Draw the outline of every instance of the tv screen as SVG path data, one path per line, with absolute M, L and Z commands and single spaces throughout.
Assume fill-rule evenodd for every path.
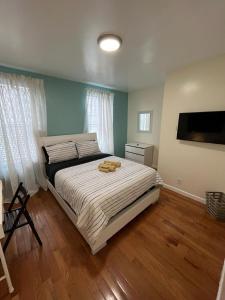
M 194 141 L 199 142 L 210 143 L 221 144 L 225 144 L 225 111 L 214 111 L 210 112 L 202 112 L 184 113 L 180 113 L 179 116 L 177 136 L 177 139 L 182 140 Z

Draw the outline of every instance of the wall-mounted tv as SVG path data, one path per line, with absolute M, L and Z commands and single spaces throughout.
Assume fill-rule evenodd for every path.
M 177 139 L 182 140 L 194 141 L 198 142 L 209 143 L 221 144 L 225 144 L 225 111 L 212 111 L 208 112 L 198 112 L 184 113 L 180 113 L 179 116 L 177 135 Z

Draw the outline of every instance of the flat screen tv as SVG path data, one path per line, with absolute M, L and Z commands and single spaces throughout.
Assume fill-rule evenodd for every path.
M 184 113 L 180 113 L 179 116 L 177 135 L 177 139 L 182 140 L 194 141 L 198 142 L 209 143 L 221 144 L 225 144 L 225 111 L 213 111 L 209 112 L 198 112 Z

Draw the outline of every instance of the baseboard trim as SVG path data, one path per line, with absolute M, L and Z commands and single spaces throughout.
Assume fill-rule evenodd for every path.
M 168 189 L 173 191 L 177 193 L 192 199 L 201 203 L 206 204 L 206 200 L 205 199 L 198 196 L 190 193 L 186 191 L 180 189 L 176 187 L 166 184 L 163 185 L 163 186 Z

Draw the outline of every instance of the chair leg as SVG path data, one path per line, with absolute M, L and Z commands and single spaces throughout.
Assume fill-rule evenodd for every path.
M 32 230 L 32 231 L 36 238 L 40 246 L 42 246 L 42 242 L 36 230 L 33 222 L 31 220 L 31 223 L 29 224 Z
M 33 222 L 28 212 L 27 211 L 26 209 L 24 212 L 24 214 L 25 216 L 28 222 L 28 223 L 30 226 L 32 230 L 32 231 L 36 238 L 40 246 L 42 246 L 42 242 L 36 230 Z
M 10 231 L 3 246 L 3 251 L 5 252 L 7 248 L 13 234 L 13 231 Z
M 18 196 L 18 194 L 22 185 L 22 183 L 20 183 L 12 200 L 8 208 L 8 212 L 9 210 L 10 212 L 13 207 L 16 200 Z
M 17 227 L 17 225 L 19 221 L 20 217 L 22 213 L 22 211 L 20 211 L 20 212 L 17 216 L 11 229 L 9 233 L 3 246 L 3 251 L 5 252 L 11 239 L 13 234 Z

